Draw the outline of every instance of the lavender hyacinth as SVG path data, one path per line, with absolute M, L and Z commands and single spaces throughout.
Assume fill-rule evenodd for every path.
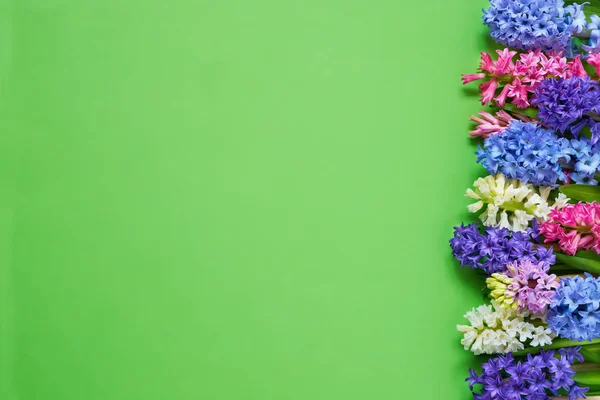
M 524 260 L 551 265 L 555 263 L 555 256 L 551 250 L 535 244 L 538 239 L 537 224 L 523 232 L 511 232 L 506 229 L 489 227 L 482 231 L 475 222 L 466 226 L 462 225 L 455 228 L 454 236 L 450 241 L 453 255 L 459 260 L 462 266 L 468 266 L 473 269 L 479 268 L 489 275 L 493 273 L 506 271 L 506 265 L 513 261 Z
M 596 122 L 600 108 L 600 84 L 595 81 L 591 81 L 589 77 L 572 77 L 567 79 L 544 79 L 537 89 L 532 103 L 538 107 L 538 117 L 544 125 L 561 133 L 568 131 L 576 136 L 587 124 L 590 128 L 592 133 L 591 144 L 595 144 L 600 138 L 600 125 Z
M 502 308 L 525 309 L 534 313 L 545 313 L 548 306 L 552 303 L 552 299 L 555 293 L 555 289 L 559 287 L 556 274 L 548 274 L 549 270 L 549 265 L 545 263 L 533 263 L 528 260 L 519 260 L 511 263 L 507 265 L 507 271 L 503 274 L 499 273 L 495 273 L 486 280 L 487 285 L 491 290 L 490 296 L 496 300 Z
M 482 365 L 482 374 L 477 374 L 472 368 L 469 372 L 470 376 L 466 379 L 475 399 L 480 400 L 503 399 L 510 399 L 519 400 L 523 398 L 533 400 L 549 400 L 548 394 L 556 395 L 558 391 L 562 389 L 568 392 L 570 400 L 583 399 L 589 388 L 581 388 L 573 379 L 575 373 L 571 366 L 575 361 L 583 362 L 583 356 L 579 353 L 581 347 L 559 349 L 557 355 L 553 350 L 547 351 L 541 350 L 539 354 L 534 356 L 528 354 L 526 360 L 516 361 L 511 354 L 492 358 Z M 474 390 L 475 385 L 481 386 L 479 390 Z

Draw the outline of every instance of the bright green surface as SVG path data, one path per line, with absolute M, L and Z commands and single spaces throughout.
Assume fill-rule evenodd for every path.
M 262 400 L 469 399 L 463 379 L 474 358 L 462 350 L 454 328 L 467 308 L 479 302 L 478 289 L 453 262 L 447 243 L 453 227 L 466 217 L 464 192 L 478 173 L 467 134 L 469 114 L 480 109 L 475 98 L 464 95 L 459 73 L 474 71 L 486 38 L 479 18 L 484 1 L 312 0 L 295 1 L 89 0 L 16 0 L 2 12 L 2 103 L 0 231 L 0 298 L 3 323 L 0 327 L 0 398 L 7 400 Z

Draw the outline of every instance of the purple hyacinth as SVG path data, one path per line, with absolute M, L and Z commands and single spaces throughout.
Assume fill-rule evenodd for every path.
M 530 261 L 535 264 L 544 263 L 550 265 L 555 263 L 555 256 L 550 248 L 547 249 L 541 246 L 537 246 L 535 242 L 540 238 L 537 229 L 537 224 L 523 232 L 511 232 L 506 229 L 489 227 L 482 231 L 478 224 L 473 223 L 468 225 L 462 225 L 454 228 L 454 236 L 450 241 L 453 255 L 459 260 L 462 266 L 468 266 L 473 269 L 479 268 L 489 275 L 493 273 L 506 271 L 506 265 L 517 260 Z
M 595 144 L 600 138 L 600 126 L 595 119 L 600 111 L 600 84 L 587 77 L 572 77 L 567 79 L 544 79 L 536 90 L 532 103 L 538 107 L 538 117 L 544 125 L 561 133 L 569 132 L 577 136 L 583 127 L 589 126 L 592 132 L 591 145 Z
M 504 356 L 492 358 L 482 365 L 482 374 L 477 374 L 472 368 L 469 372 L 470 377 L 466 378 L 475 399 L 480 400 L 503 399 L 540 399 L 549 400 L 548 394 L 556 395 L 561 388 L 569 393 L 569 400 L 585 398 L 585 394 L 589 389 L 578 386 L 573 379 L 575 373 L 571 367 L 575 360 L 582 362 L 583 358 L 579 352 L 582 347 L 573 347 L 559 350 L 557 355 L 553 350 L 547 351 L 541 350 L 539 354 L 535 355 L 528 354 L 526 360 L 516 361 L 510 353 Z M 475 385 L 481 386 L 479 390 L 474 389 Z

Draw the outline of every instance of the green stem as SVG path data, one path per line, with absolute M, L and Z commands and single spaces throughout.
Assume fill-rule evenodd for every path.
M 513 353 L 514 356 L 523 356 L 527 354 L 539 352 L 541 349 L 546 350 L 577 346 L 586 346 L 596 344 L 600 344 L 600 338 L 593 340 L 589 342 L 581 342 L 573 341 L 566 339 L 555 339 L 552 344 L 546 346 L 538 347 L 530 347 Z
M 506 103 L 504 107 L 504 109 L 505 109 L 512 112 L 516 112 L 532 118 L 537 118 L 537 109 L 532 107 L 529 107 L 525 109 L 521 109 L 517 108 L 514 104 L 508 103 Z

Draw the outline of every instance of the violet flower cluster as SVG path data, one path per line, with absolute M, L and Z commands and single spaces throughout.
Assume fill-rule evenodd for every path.
M 512 232 L 503 228 L 488 227 L 483 230 L 475 223 L 465 225 L 454 227 L 454 236 L 450 241 L 452 253 L 460 262 L 462 266 L 467 266 L 473 269 L 479 268 L 489 275 L 493 273 L 505 271 L 508 264 L 518 260 L 526 260 L 536 263 L 554 264 L 555 258 L 552 249 L 537 245 L 534 241 L 538 238 L 537 225 L 522 232 Z
M 595 144 L 600 138 L 600 126 L 597 121 L 600 110 L 600 85 L 597 81 L 593 81 L 588 77 L 572 77 L 567 79 L 545 79 L 536 90 L 532 103 L 538 107 L 537 116 L 542 124 L 563 134 L 569 133 L 577 137 L 585 126 L 589 126 L 592 134 L 590 143 Z
M 469 376 L 466 380 L 476 400 L 509 399 L 519 400 L 523 399 L 538 400 L 549 400 L 549 394 L 556 396 L 560 390 L 568 391 L 570 400 L 584 399 L 588 388 L 581 388 L 573 379 L 575 372 L 572 367 L 575 361 L 583 362 L 583 358 L 580 353 L 581 347 L 561 348 L 556 354 L 553 350 L 543 351 L 536 355 L 529 354 L 525 360 L 517 361 L 511 354 L 495 357 L 482 364 L 482 372 L 478 375 L 472 368 L 469 372 Z

